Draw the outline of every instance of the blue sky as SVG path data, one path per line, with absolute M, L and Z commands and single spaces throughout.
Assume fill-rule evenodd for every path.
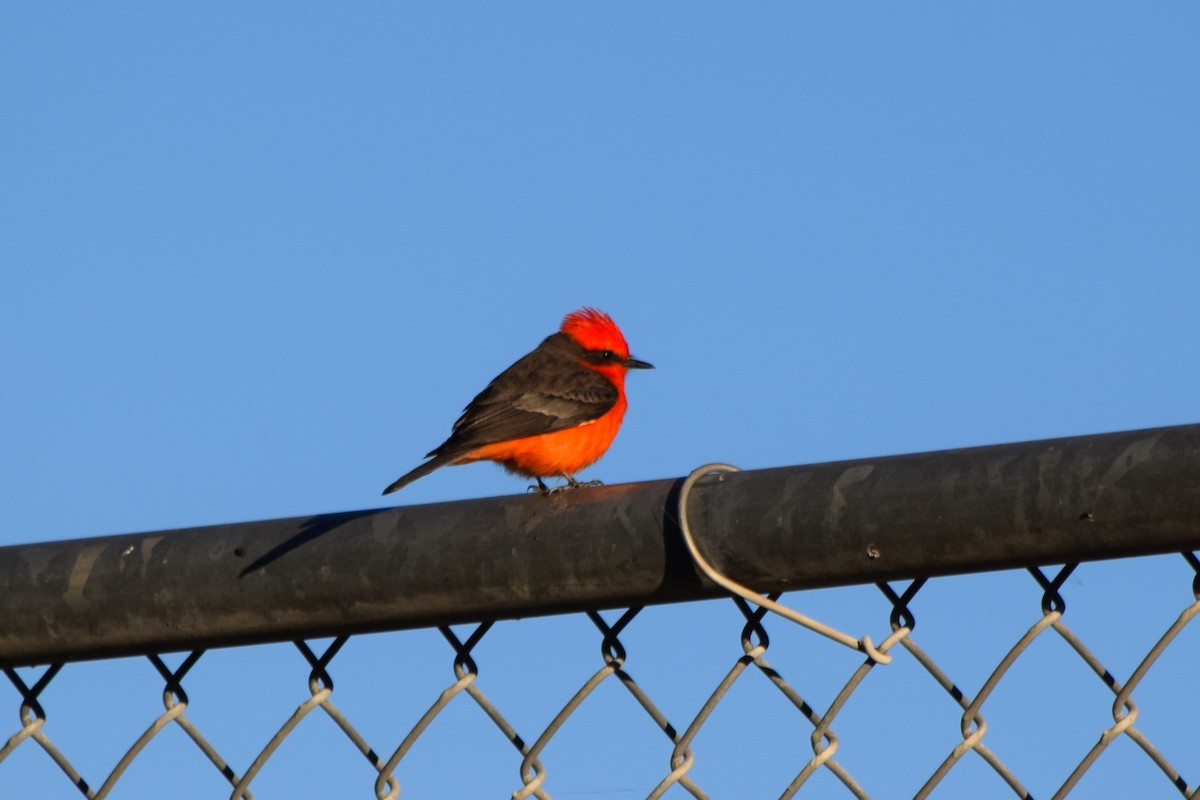
M 751 468 L 1196 422 L 1200 236 L 1199 9 L 1193 4 L 683 4 L 218 4 L 14 4 L 0 10 L 0 351 L 5 373 L 5 413 L 0 415 L 2 544 L 378 507 L 380 490 L 444 439 L 459 410 L 489 379 L 555 329 L 563 314 L 586 304 L 608 310 L 653 372 L 630 375 L 627 422 L 608 456 L 583 476 L 613 483 L 677 476 L 714 459 Z M 520 492 L 525 485 L 487 464 L 441 470 L 394 496 L 402 504 Z M 1150 626 L 1160 632 L 1190 599 L 1184 575 Z M 270 648 L 230 657 L 266 668 L 288 657 Z M 1032 579 L 1016 576 L 1030 591 L 1019 628 L 1037 619 Z M 302 669 L 275 716 L 303 699 Z M 798 745 L 806 752 L 808 730 L 782 715 Z M 1034 788 L 1039 797 L 1056 789 L 1053 766 Z M 724 654 L 737 658 L 737 626 L 731 622 Z M 59 775 L 42 776 L 54 791 L 73 792 Z

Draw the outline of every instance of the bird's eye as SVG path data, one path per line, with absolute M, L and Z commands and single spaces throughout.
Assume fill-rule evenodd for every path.
M 614 360 L 614 353 L 609 350 L 605 350 L 600 352 L 600 358 L 605 361 L 610 361 Z

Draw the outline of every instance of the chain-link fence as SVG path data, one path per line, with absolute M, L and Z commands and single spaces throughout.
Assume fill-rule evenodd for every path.
M 234 647 L 227 631 L 197 627 L 194 649 L 143 647 L 138 656 L 73 662 L 111 653 L 22 634 L 92 641 L 107 593 L 88 593 L 91 571 L 107 569 L 138 592 L 129 556 L 179 561 L 160 533 L 7 552 L 25 566 L 0 574 L 6 591 L 27 574 L 34 589 L 47 587 L 44 620 L 8 620 L 7 689 L 0 692 L 20 717 L 0 751 L 0 797 L 294 797 L 613 798 L 1198 796 L 1200 700 L 1194 691 L 1200 636 L 1190 623 L 1200 609 L 1200 561 L 1191 549 L 1147 557 L 1111 557 L 1147 548 L 1145 538 L 1115 536 L 1107 526 L 1125 520 L 1130 531 L 1161 530 L 1172 541 L 1198 537 L 1194 497 L 1144 492 L 1162 481 L 1127 480 L 1109 506 L 1070 481 L 1056 485 L 1044 462 L 1091 464 L 1068 472 L 1109 492 L 1128 475 L 1162 476 L 1164 465 L 1195 471 L 1200 435 L 1194 428 L 1111 442 L 1115 458 L 1096 456 L 1097 442 L 1028 446 L 1042 490 L 1035 543 L 1054 542 L 1068 521 L 1099 531 L 1072 563 L 1046 568 L 1043 552 L 1008 553 L 1026 567 L 946 574 L 946 550 L 962 543 L 933 539 L 929 570 L 915 579 L 858 580 L 839 587 L 757 595 L 729 576 L 755 573 L 695 526 L 719 519 L 719 493 L 691 502 L 712 466 L 671 485 L 658 541 L 687 556 L 693 596 L 727 596 L 698 602 L 646 592 L 648 605 L 573 610 L 565 589 L 549 586 L 530 602 L 546 615 L 524 620 L 510 610 L 479 622 L 461 622 L 461 613 L 407 630 L 367 634 L 361 617 L 331 638 L 245 635 L 261 644 Z M 267 579 L 272 568 L 302 601 L 322 588 L 286 558 L 352 519 L 371 530 L 385 511 L 313 525 L 227 552 L 216 530 L 177 540 L 234 577 L 220 588 L 232 609 L 280 590 Z M 860 539 L 844 527 L 857 485 L 894 513 L 883 492 L 906 468 L 900 459 L 891 467 L 833 466 L 827 480 L 805 479 L 827 524 L 839 527 L 869 571 L 910 539 L 899 521 L 893 537 L 867 524 Z M 992 468 L 1019 456 L 982 447 L 987 519 L 996 519 L 995 498 L 1031 494 Z M 970 494 L 938 472 L 915 493 L 914 506 L 941 517 L 928 489 L 957 506 L 972 506 Z M 529 497 L 499 511 L 504 519 L 587 516 L 573 499 L 553 508 Z M 53 650 L 70 656 L 31 667 L 11 653 Z M 286 601 L 274 605 L 281 631 L 295 630 Z M 162 608 L 175 609 L 171 588 L 153 577 Z M 165 641 L 162 630 L 138 630 L 145 643 Z M 777 503 L 753 519 L 783 520 Z M 586 495 L 602 506 L 624 491 Z M 137 642 L 122 640 L 116 649 L 139 653 Z M 351 573 L 333 571 L 339 593 Z
M 740 797 L 1063 796 L 1080 785 L 1084 797 L 1129 796 L 1196 795 L 1197 738 L 1193 731 L 1200 707 L 1193 688 L 1200 636 L 1184 632 L 1200 608 L 1200 560 L 1189 554 L 880 586 L 872 599 L 863 587 L 787 595 L 789 603 L 816 605 L 851 623 L 870 617 L 890 664 L 837 652 L 840 646 L 738 599 L 560 618 L 438 628 L 443 645 L 416 631 L 260 646 L 264 675 L 247 675 L 246 658 L 226 650 L 5 671 L 13 688 L 5 702 L 21 716 L 0 754 L 0 786 L 5 797 L 403 797 Z M 1067 608 L 1073 588 L 1086 598 L 1166 590 L 1145 608 Z M 321 762 L 326 791 L 297 791 L 297 776 Z M 937 606 L 973 596 L 968 615 Z M 478 760 L 463 744 L 490 737 Z M 580 760 L 587 751 L 611 768 L 600 771 Z M 930 599 L 931 631 L 923 637 L 923 602 Z M 142 760 L 166 761 L 139 773 L 130 766 Z M 522 660 L 544 667 L 513 669 Z M 548 680 L 547 667 L 565 673 Z

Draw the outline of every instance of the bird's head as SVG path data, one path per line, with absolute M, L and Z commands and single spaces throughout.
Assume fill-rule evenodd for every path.
M 652 364 L 630 357 L 628 346 L 619 328 L 611 318 L 603 312 L 592 308 L 584 308 L 566 315 L 559 330 L 581 346 L 586 352 L 586 365 L 601 372 L 622 374 L 629 369 L 653 369 Z

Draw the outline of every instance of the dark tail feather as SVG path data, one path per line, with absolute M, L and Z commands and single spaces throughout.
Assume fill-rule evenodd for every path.
M 453 457 L 448 455 L 440 455 L 420 465 L 404 475 L 383 490 L 382 494 L 386 495 L 396 491 L 439 468 L 453 462 Z

